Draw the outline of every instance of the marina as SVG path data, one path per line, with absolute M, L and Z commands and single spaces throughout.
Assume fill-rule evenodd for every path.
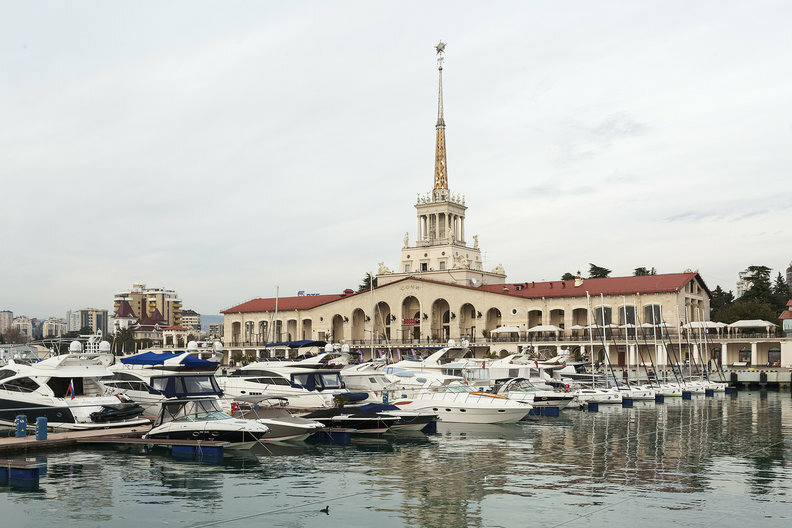
M 558 419 L 533 417 L 515 424 L 438 424 L 437 433 L 363 439 L 345 445 L 318 441 L 256 447 L 249 451 L 226 452 L 220 460 L 181 459 L 137 445 L 113 446 L 94 445 L 35 454 L 43 470 L 37 490 L 8 487 L 0 494 L 0 506 L 14 526 L 37 526 L 46 522 L 101 526 L 126 526 L 130 522 L 187 526 L 246 526 L 253 523 L 275 526 L 365 525 L 400 526 L 666 526 L 672 522 L 689 526 L 708 526 L 728 519 L 727 525 L 779 526 L 788 517 L 792 477 L 788 439 L 792 429 L 792 399 L 787 391 L 741 391 L 735 395 L 666 400 L 664 404 L 636 402 L 634 408 L 600 407 L 599 412 L 563 411 Z

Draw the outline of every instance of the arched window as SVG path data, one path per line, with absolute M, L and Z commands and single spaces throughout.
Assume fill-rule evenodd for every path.
M 662 314 L 661 305 L 653 304 L 644 307 L 644 322 L 654 325 L 660 324 L 662 321 Z

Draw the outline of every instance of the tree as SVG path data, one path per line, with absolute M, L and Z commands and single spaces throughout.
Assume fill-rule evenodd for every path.
M 3 341 L 7 344 L 23 344 L 29 341 L 28 337 L 16 326 L 10 326 L 3 334 Z
M 772 287 L 772 292 L 774 299 L 775 307 L 782 311 L 784 310 L 790 297 L 789 285 L 781 273 L 779 272 Z
M 135 348 L 134 335 L 132 328 L 122 328 L 115 332 L 112 340 L 113 346 L 113 351 L 115 354 L 124 353 L 129 353 L 134 352 Z
M 639 276 L 656 275 L 656 268 L 652 267 L 651 269 L 647 269 L 646 267 L 639 267 L 634 269 L 634 276 Z
M 750 285 L 748 289 L 741 298 L 748 300 L 755 300 L 764 303 L 768 303 L 772 304 L 772 293 L 770 279 L 770 269 L 766 266 L 749 266 L 747 269 L 748 274 L 745 278 L 746 282 Z
M 713 313 L 717 312 L 731 305 L 734 301 L 734 296 L 732 291 L 725 291 L 718 285 L 712 292 L 712 299 L 710 303 L 710 308 Z
M 571 280 L 575 280 L 576 276 L 573 274 L 569 272 L 567 272 L 563 274 L 561 278 L 562 281 Z
M 377 287 L 377 279 L 370 273 L 365 273 L 367 274 L 363 277 L 363 281 L 361 285 L 359 285 L 358 292 L 369 291 L 372 287 L 372 280 L 373 282 L 373 287 Z
M 589 278 L 608 278 L 612 270 L 596 265 L 590 262 Z

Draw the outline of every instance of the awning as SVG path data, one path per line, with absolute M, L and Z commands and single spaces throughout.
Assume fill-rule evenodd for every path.
M 583 330 L 587 329 L 583 326 L 579 325 L 574 325 L 570 327 L 569 326 L 568 330 Z
M 504 326 L 495 329 L 490 332 L 491 336 L 492 334 L 511 333 L 518 333 L 520 332 L 520 328 L 515 326 Z
M 777 326 L 777 325 L 767 321 L 761 320 L 740 320 L 735 322 L 728 325 L 731 328 L 768 328 Z
M 554 325 L 538 325 L 529 329 L 528 328 L 528 332 L 546 332 L 544 331 L 553 332 L 558 332 L 562 330 Z
M 287 347 L 292 348 L 311 347 L 315 346 L 320 347 L 324 347 L 327 343 L 326 341 L 300 340 L 298 341 L 282 342 L 266 344 L 265 347 Z

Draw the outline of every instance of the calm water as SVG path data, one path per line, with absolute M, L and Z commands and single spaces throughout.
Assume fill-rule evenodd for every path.
M 0 487 L 1 526 L 218 526 L 237 527 L 260 526 L 301 527 L 329 526 L 514 527 L 532 526 L 607 527 L 700 526 L 786 526 L 792 516 L 792 398 L 789 392 L 742 392 L 738 395 L 671 401 L 661 406 L 646 402 L 631 409 L 604 406 L 599 413 L 563 411 L 560 418 L 543 418 L 507 426 L 441 425 L 437 434 L 403 439 L 375 439 L 347 446 L 313 443 L 228 455 L 218 464 L 173 459 L 165 450 L 147 454 L 140 448 L 96 448 L 46 453 L 47 470 L 35 492 Z M 318 511 L 329 504 L 329 516 Z

